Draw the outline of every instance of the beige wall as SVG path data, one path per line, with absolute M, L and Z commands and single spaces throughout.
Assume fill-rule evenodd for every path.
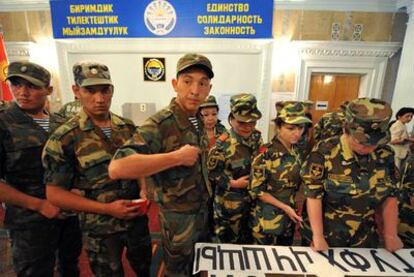
M 340 36 L 340 40 L 352 40 L 353 25 L 358 24 L 363 24 L 362 41 L 402 41 L 403 37 L 393 34 L 399 30 L 403 33 L 405 28 L 405 24 L 407 20 L 406 14 L 400 13 L 384 13 L 362 12 L 346 12 L 324 11 L 283 10 L 275 10 L 274 15 L 273 34 L 275 38 L 285 37 L 291 40 L 331 40 L 331 29 L 333 23 L 339 23 L 341 27 Z
M 363 24 L 363 28 L 361 40 L 373 42 L 378 41 L 384 42 L 395 41 L 403 41 L 407 19 L 407 15 L 403 13 L 385 13 L 351 12 L 317 11 L 288 10 L 276 10 L 274 14 L 273 35 L 276 40 L 280 39 L 293 40 L 331 40 L 331 29 L 333 23 L 339 23 L 341 27 L 340 36 L 339 40 L 348 41 L 352 41 L 353 24 Z M 293 72 L 284 72 L 274 77 L 272 81 L 272 92 L 279 92 L 294 91 L 295 75 Z

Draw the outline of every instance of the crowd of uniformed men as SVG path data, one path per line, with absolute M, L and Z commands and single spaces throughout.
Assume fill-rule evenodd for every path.
M 414 247 L 414 156 L 408 152 L 395 163 L 394 149 L 409 147 L 412 140 L 403 129 L 413 116 L 413 109 L 397 115 L 395 137 L 390 139 L 389 124 L 392 114 L 389 104 L 379 99 L 359 98 L 343 104 L 338 111 L 325 114 L 313 128 L 308 102 L 287 101 L 276 103 L 277 116 L 274 120 L 275 135 L 270 143 L 264 145 L 260 131 L 254 127 L 262 115 L 253 94 L 241 93 L 230 98 L 229 131 L 217 119 L 219 108 L 214 96 L 209 95 L 214 75 L 211 63 L 207 57 L 197 54 L 186 54 L 177 62 L 177 74 L 171 83 L 176 95 L 167 106 L 148 118 L 142 126 L 136 127 L 131 120 L 120 117 L 110 111 L 111 101 L 115 91 L 108 67 L 96 62 L 80 62 L 73 66 L 73 92 L 76 100 L 66 105 L 58 113 L 50 113 L 46 108 L 47 98 L 52 92 L 50 73 L 41 65 L 29 62 L 13 62 L 8 66 L 7 81 L 14 97 L 14 102 L 0 105 L 0 201 L 6 204 L 5 225 L 10 234 L 14 268 L 18 276 L 53 276 L 56 264 L 61 276 L 79 276 L 78 258 L 83 246 L 86 250 L 91 268 L 95 276 L 123 276 L 122 257 L 124 249 L 131 267 L 138 276 L 150 276 L 151 244 L 147 214 L 149 200 L 155 200 L 160 208 L 159 216 L 166 276 L 191 276 L 194 243 L 199 242 L 279 245 L 307 245 L 316 250 L 325 250 L 329 247 L 383 247 L 392 252 L 404 247 Z M 296 200 L 301 187 L 304 191 L 305 201 L 303 211 L 299 212 Z M 301 231 L 301 242 L 294 241 L 295 226 Z

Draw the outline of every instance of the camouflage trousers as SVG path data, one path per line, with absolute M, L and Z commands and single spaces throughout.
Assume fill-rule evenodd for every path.
M 134 219 L 134 223 L 130 230 L 123 232 L 103 235 L 87 234 L 85 240 L 86 248 L 91 268 L 94 274 L 99 277 L 104 276 L 113 277 L 124 276 L 122 261 L 123 250 L 126 248 L 126 256 L 132 268 L 139 277 L 143 277 L 150 276 L 150 268 L 152 255 L 151 248 L 151 239 L 148 227 L 148 218 L 145 216 L 141 216 Z
M 58 269 L 60 276 L 65 277 L 79 276 L 78 259 L 82 249 L 82 237 L 77 216 L 72 216 L 62 220 L 54 220 L 47 223 L 35 224 L 26 229 L 14 229 L 10 230 L 10 234 L 12 245 L 13 266 L 17 276 L 45 276 L 54 276 L 55 262 L 57 256 L 58 260 Z
M 403 242 L 405 248 L 414 248 L 414 208 L 410 203 L 408 198 L 405 202 L 400 204 L 400 206 L 399 215 L 400 219 L 398 227 L 398 231 L 399 235 Z
M 353 230 L 341 227 L 344 225 L 339 222 L 331 221 L 328 224 L 325 219 L 324 224 L 324 235 L 327 242 L 330 247 L 344 247 L 367 248 L 379 248 L 379 237 L 374 226 L 376 224 L 373 222 L 361 223 L 361 227 L 353 235 Z M 312 240 L 312 231 L 308 219 L 304 217 L 303 228 L 301 229 L 302 241 L 302 246 L 309 246 Z
M 216 194 L 213 205 L 214 213 L 214 241 L 220 243 L 229 243 L 250 244 L 252 241 L 251 234 L 251 230 L 249 227 L 250 205 L 251 200 L 247 192 L 232 190 Z
M 191 276 L 194 253 L 194 246 L 196 242 L 206 242 L 208 233 L 208 211 L 206 207 L 199 210 L 199 212 L 195 214 L 188 214 L 164 211 L 160 211 L 159 216 L 161 227 L 162 242 L 164 254 L 165 270 L 165 276 L 177 277 L 184 276 Z

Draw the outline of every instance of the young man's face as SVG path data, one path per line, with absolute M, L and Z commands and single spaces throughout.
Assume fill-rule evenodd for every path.
M 53 90 L 52 86 L 44 87 L 40 87 L 31 83 L 23 78 L 17 77 L 12 77 L 9 81 L 9 86 L 13 95 L 15 100 L 20 108 L 25 111 L 31 112 L 35 112 L 42 111 L 44 107 L 47 100 L 47 96 L 51 94 Z
M 377 145 L 369 145 L 360 143 L 358 140 L 351 135 L 349 134 L 345 134 L 349 146 L 352 151 L 360 155 L 367 155 L 373 152 L 374 152 L 377 147 Z
M 92 117 L 104 117 L 108 115 L 111 104 L 113 93 L 113 86 L 109 85 L 97 85 L 84 87 L 80 87 L 75 85 L 71 88 L 73 88 L 74 93 L 81 103 L 83 108 L 88 115 Z
M 182 109 L 189 114 L 193 115 L 197 112 L 200 105 L 206 98 L 208 96 L 212 86 L 209 78 L 205 71 L 200 69 L 195 68 L 187 72 L 180 74 L 177 79 L 173 79 L 172 82 L 173 87 L 177 94 L 176 100 Z

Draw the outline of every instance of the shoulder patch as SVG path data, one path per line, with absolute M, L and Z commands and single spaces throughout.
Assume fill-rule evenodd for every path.
M 321 164 L 313 163 L 310 166 L 310 174 L 312 178 L 316 179 L 320 179 L 323 175 L 324 171 L 324 167 Z
M 222 142 L 226 141 L 229 137 L 230 136 L 226 133 L 221 134 L 218 138 L 218 140 Z
M 259 154 L 261 154 L 265 153 L 268 149 L 266 146 L 260 146 L 259 148 L 259 152 L 258 150 Z

